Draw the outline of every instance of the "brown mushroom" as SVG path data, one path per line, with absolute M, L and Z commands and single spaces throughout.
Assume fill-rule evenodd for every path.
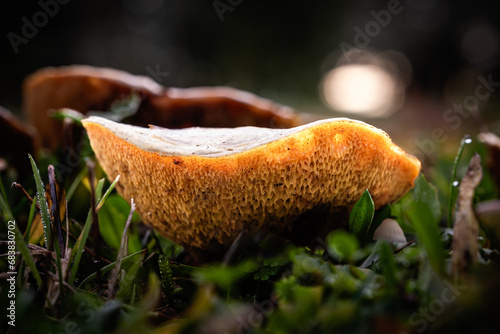
M 60 122 L 49 117 L 47 113 L 48 109 L 70 108 L 85 114 L 89 111 L 107 111 L 113 102 L 136 92 L 142 99 L 138 112 L 126 121 L 136 125 L 145 126 L 152 124 L 170 128 L 179 128 L 193 126 L 216 127 L 232 127 L 250 125 L 277 128 L 288 128 L 301 124 L 298 115 L 288 108 L 246 92 L 227 87 L 205 87 L 181 89 L 164 87 L 147 77 L 133 75 L 119 70 L 79 65 L 65 67 L 53 68 L 44 68 L 32 74 L 25 80 L 23 88 L 24 111 L 28 120 L 37 127 L 42 136 L 45 146 L 55 148 L 60 140 L 58 134 L 62 131 Z
M 289 129 L 275 129 L 248 127 L 216 129 L 210 128 L 167 129 L 155 127 L 148 129 L 114 122 L 98 117 L 90 117 L 83 122 L 98 160 L 110 179 L 121 176 L 117 189 L 125 199 L 133 198 L 138 211 L 145 222 L 150 224 L 166 237 L 184 246 L 205 250 L 216 251 L 227 248 L 240 231 L 269 231 L 286 235 L 295 229 L 302 217 L 321 212 L 313 223 L 303 226 L 305 231 L 319 229 L 329 219 L 332 212 L 351 209 L 365 189 L 369 190 L 377 208 L 396 200 L 410 189 L 420 170 L 420 160 L 407 154 L 392 142 L 386 133 L 365 123 L 348 119 L 328 119 Z M 334 219 L 330 228 L 341 227 L 342 223 Z
M 373 240 L 383 240 L 390 243 L 406 243 L 407 241 L 403 231 L 399 224 L 396 220 L 389 218 L 385 218 L 381 223 L 374 232 Z

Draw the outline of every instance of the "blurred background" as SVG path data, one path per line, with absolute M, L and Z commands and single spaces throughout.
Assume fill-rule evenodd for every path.
M 500 82 L 500 29 L 499 25 L 500 1 L 407 0 L 331 2 L 311 1 L 294 4 L 287 1 L 213 0 L 204 1 L 158 0 L 121 0 L 117 1 L 77 0 L 10 1 L 2 11 L 3 36 L 0 56 L 2 90 L 0 104 L 16 113 L 21 111 L 21 88 L 24 77 L 41 67 L 77 64 L 111 67 L 150 77 L 167 86 L 180 87 L 226 85 L 249 91 L 317 117 L 350 117 L 364 120 L 386 130 L 398 144 L 424 159 L 434 155 L 441 146 L 455 152 L 462 134 L 486 128 L 498 133 L 500 126 L 495 120 L 498 114 Z

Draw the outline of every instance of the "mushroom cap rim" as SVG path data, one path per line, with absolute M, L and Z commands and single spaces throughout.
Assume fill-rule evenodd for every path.
M 390 140 L 389 136 L 383 131 L 364 122 L 347 118 L 332 118 L 320 120 L 292 128 L 286 129 L 278 129 L 250 126 L 231 128 L 209 128 L 195 127 L 180 129 L 171 129 L 154 126 L 147 128 L 115 122 L 102 117 L 90 116 L 81 122 L 86 123 L 94 123 L 102 126 L 113 133 L 119 138 L 139 148 L 144 151 L 165 156 L 191 156 L 218 157 L 229 156 L 250 150 L 295 134 L 301 131 L 320 125 L 337 122 L 350 122 L 365 125 Z

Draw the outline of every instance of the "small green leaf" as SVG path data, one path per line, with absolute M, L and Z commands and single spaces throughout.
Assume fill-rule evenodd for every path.
M 254 279 L 256 280 L 259 279 L 264 281 L 269 279 L 270 277 L 275 275 L 278 273 L 279 269 L 279 267 L 273 267 L 265 265 L 258 270 L 254 275 Z
M 59 109 L 55 109 L 49 110 L 49 115 L 55 119 L 60 120 L 70 119 L 71 120 L 76 123 L 76 124 L 81 125 L 81 120 L 85 118 L 85 115 L 75 110 L 68 108 L 61 108 Z
M 122 99 L 114 101 L 110 107 L 110 111 L 93 111 L 88 114 L 91 116 L 97 116 L 106 118 L 116 122 L 122 122 L 126 118 L 132 116 L 136 113 L 140 106 L 142 100 L 139 94 L 135 92 L 126 97 Z
M 367 238 L 369 233 L 371 224 L 374 216 L 375 210 L 374 203 L 368 190 L 365 190 L 362 196 L 354 206 L 351 212 L 349 219 L 349 227 L 350 231 L 354 233 L 360 240 L 363 244 L 367 242 Z

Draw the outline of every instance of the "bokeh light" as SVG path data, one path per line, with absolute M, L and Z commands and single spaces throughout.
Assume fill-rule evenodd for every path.
M 326 73 L 323 78 L 320 87 L 320 92 L 325 104 L 334 111 L 368 117 L 386 117 L 394 112 L 402 103 L 404 99 L 404 87 L 411 79 L 411 67 L 402 53 L 391 51 L 384 55 L 377 55 L 367 52 L 362 52 L 353 60 L 348 55 L 349 62 L 343 57 L 339 60 L 337 66 Z
M 470 25 L 463 35 L 461 42 L 461 49 L 463 57 L 471 64 L 481 69 L 488 70 L 496 65 L 499 53 L 499 37 L 497 31 L 492 27 L 484 23 L 475 23 Z

